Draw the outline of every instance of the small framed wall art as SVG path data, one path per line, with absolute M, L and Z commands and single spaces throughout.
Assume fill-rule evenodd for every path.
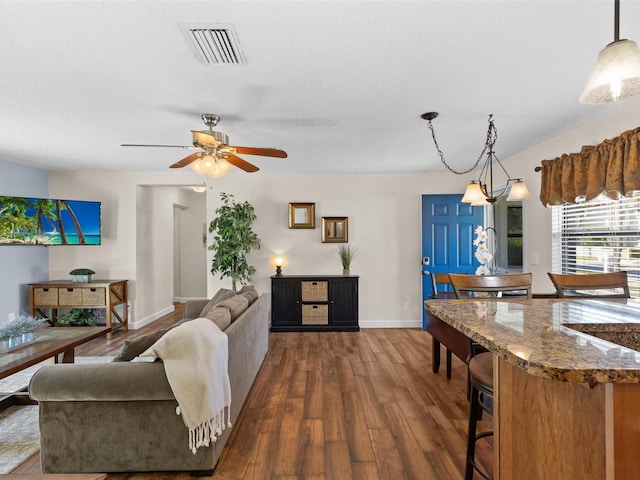
M 315 203 L 289 203 L 289 229 L 315 228 Z
M 322 217 L 322 243 L 344 243 L 348 242 L 348 217 Z

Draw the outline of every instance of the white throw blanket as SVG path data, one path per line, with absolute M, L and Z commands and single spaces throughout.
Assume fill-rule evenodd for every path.
M 182 415 L 185 424 L 189 430 L 189 447 L 195 455 L 198 447 L 210 445 L 210 440 L 216 441 L 226 426 L 231 427 L 230 417 L 231 391 L 228 373 L 228 338 L 213 322 L 205 318 L 199 318 L 180 325 L 170 330 L 140 356 L 144 357 L 159 358 L 164 362 L 165 372 L 174 395 L 179 404 L 175 413 Z M 227 407 L 227 420 L 225 423 L 224 412 Z

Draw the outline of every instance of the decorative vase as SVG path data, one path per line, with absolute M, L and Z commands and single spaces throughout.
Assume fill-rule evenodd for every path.
M 346 268 L 344 268 L 343 271 L 343 276 L 350 276 L 350 269 Z
M 91 283 L 92 276 L 93 275 L 90 274 L 86 275 L 71 275 L 72 279 L 72 282 L 77 283 Z

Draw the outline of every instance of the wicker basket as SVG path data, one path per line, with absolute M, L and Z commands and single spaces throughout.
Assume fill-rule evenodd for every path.
M 94 288 L 84 288 L 82 294 L 82 305 L 89 305 L 102 306 L 106 304 L 106 289 L 103 287 L 98 287 Z
M 308 305 L 302 305 L 302 325 L 328 325 L 328 305 Z
M 328 301 L 328 281 L 301 281 L 301 296 L 303 302 L 313 302 Z
M 63 306 L 66 305 L 71 306 L 75 306 L 82 305 L 82 288 L 58 288 L 58 295 L 59 305 Z
M 58 288 L 34 288 L 33 291 L 34 300 L 34 305 L 39 306 L 58 306 Z

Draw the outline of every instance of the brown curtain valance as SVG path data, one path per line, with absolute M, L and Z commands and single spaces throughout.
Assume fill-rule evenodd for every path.
M 552 160 L 543 160 L 542 164 L 540 201 L 546 206 L 576 203 L 577 199 L 591 200 L 604 193 L 607 197 L 614 199 L 631 195 L 633 191 L 640 190 L 640 127 L 633 130 L 625 131 L 618 137 L 606 140 L 596 146 L 583 146 L 581 153 L 564 154 Z

